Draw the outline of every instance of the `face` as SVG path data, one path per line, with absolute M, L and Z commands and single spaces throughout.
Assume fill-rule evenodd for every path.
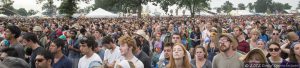
M 56 46 L 57 45 L 52 42 L 49 47 L 49 51 L 54 54 L 58 52 L 59 48 Z M 61 47 L 60 46 L 60 48 L 61 48 Z
M 9 29 L 6 29 L 4 35 L 5 33 L 5 37 L 8 41 L 9 40 L 13 38 L 13 35 Z
M 172 48 L 170 47 L 164 47 L 164 54 L 165 58 L 169 58 L 172 54 Z
M 205 53 L 203 49 L 201 48 L 197 48 L 196 51 L 195 56 L 197 56 L 197 59 L 201 59 L 205 58 L 204 55 L 205 57 Z
M 257 44 L 257 48 L 263 49 L 265 45 L 263 41 L 258 41 Z
M 296 56 L 300 56 L 300 44 L 296 44 L 293 49 Z
M 128 47 L 128 45 L 126 44 L 121 44 L 120 47 L 121 55 L 123 56 L 127 56 L 125 55 L 129 53 L 133 51 L 131 51 L 132 49 L 132 47 Z
M 279 33 L 276 29 L 274 32 L 273 30 L 272 37 L 273 39 L 278 38 L 279 38 Z
M 108 49 L 112 49 L 112 43 L 108 44 L 103 44 L 104 47 Z
M 280 48 L 274 44 L 271 44 L 268 49 L 268 53 L 269 52 L 271 56 L 275 57 L 276 56 L 280 56 L 280 52 L 281 52 Z
M 251 33 L 251 37 L 254 39 L 258 39 L 259 35 L 258 33 L 254 32 L 255 33 Z
M 173 35 L 172 38 L 172 42 L 175 43 L 180 43 L 181 41 L 181 39 L 179 35 Z
M 95 31 L 93 35 L 96 37 L 100 37 L 100 33 L 97 31 Z
M 26 47 L 30 47 L 29 41 L 28 41 L 24 39 L 23 39 L 19 42 L 22 42 L 20 43 Z
M 221 37 L 219 41 L 220 45 L 220 49 L 222 52 L 226 52 L 227 51 L 231 48 L 229 39 L 226 37 Z
M 45 56 L 37 55 L 35 59 L 36 61 L 35 62 L 36 68 L 46 68 L 49 63 L 49 65 L 52 64 L 48 62 L 51 60 L 47 60 L 43 57 Z
M 184 50 L 179 46 L 181 45 L 175 45 L 173 48 L 173 58 L 176 59 L 183 59 L 184 55 Z
M 235 36 L 237 36 L 241 35 L 241 33 L 239 29 L 238 28 L 234 28 L 234 32 Z
M 91 51 L 91 48 L 88 47 L 86 43 L 80 43 L 80 49 L 81 53 L 85 55 L 90 51 Z
M 259 55 L 255 54 L 252 56 L 251 56 L 249 61 L 247 62 L 252 63 L 256 64 L 261 63 L 260 60 L 260 59 Z

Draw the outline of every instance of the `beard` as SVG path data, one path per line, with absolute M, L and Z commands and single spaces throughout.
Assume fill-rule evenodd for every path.
M 229 47 L 224 46 L 226 45 L 221 45 L 220 50 L 220 51 L 225 52 L 229 50 L 231 48 Z

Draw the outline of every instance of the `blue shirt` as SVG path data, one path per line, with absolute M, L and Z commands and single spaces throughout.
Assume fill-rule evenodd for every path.
M 72 68 L 73 65 L 70 59 L 65 56 L 63 56 L 57 63 L 53 63 L 52 66 L 54 68 Z

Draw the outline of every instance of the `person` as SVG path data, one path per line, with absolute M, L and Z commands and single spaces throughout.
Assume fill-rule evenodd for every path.
M 242 33 L 242 28 L 241 28 L 237 26 L 237 27 L 234 28 L 234 32 L 235 38 L 236 38 L 238 42 L 238 46 L 237 49 L 239 52 L 244 54 L 250 51 L 250 47 L 248 42 L 246 42 L 245 38 L 246 38 L 243 32 Z
M 149 37 L 145 32 L 144 30 L 138 30 L 134 33 L 137 35 L 140 35 L 141 37 L 141 38 L 136 40 L 140 41 L 139 44 L 140 46 L 141 44 L 141 50 L 147 54 L 149 57 L 150 53 L 150 48 L 149 41 Z
M 208 60 L 211 61 L 212 61 L 214 56 L 218 53 L 219 53 L 218 43 L 216 42 L 218 42 L 217 37 L 217 30 L 213 29 L 212 29 L 210 33 L 212 33 L 210 35 L 210 39 L 211 39 L 208 43 L 203 45 L 205 48 L 206 50 L 207 48 L 208 56 Z
M 79 67 L 78 66 L 77 67 L 79 59 L 81 56 L 80 57 L 80 52 L 79 48 L 80 48 L 79 44 L 79 40 L 80 39 L 76 38 L 77 32 L 73 29 L 71 29 L 69 33 L 70 35 L 70 39 L 68 41 L 68 45 L 67 46 L 69 47 L 66 48 L 68 52 L 69 53 L 67 53 L 69 58 L 74 62 L 72 67 L 75 68 Z
M 281 58 L 281 53 L 280 44 L 276 42 L 273 42 L 269 44 L 267 48 L 268 48 L 268 51 L 270 55 L 270 57 L 267 57 L 267 60 L 270 65 L 272 65 L 272 67 L 276 67 L 277 68 L 278 64 L 280 66 L 286 65 L 288 63 L 285 59 Z
M 86 68 L 101 67 L 102 65 L 102 60 L 99 55 L 98 55 L 92 50 L 97 46 L 96 43 L 95 38 L 92 36 L 86 36 L 88 37 L 83 37 L 80 41 L 80 51 L 84 56 L 79 59 L 78 68 Z
M 139 59 L 134 56 L 134 53 L 137 47 L 135 41 L 132 37 L 128 36 L 123 36 L 118 39 L 119 40 L 118 43 L 120 46 L 121 55 L 124 57 L 121 57 L 119 60 L 118 59 L 116 63 L 117 64 L 121 62 L 122 60 L 126 60 L 132 62 L 136 68 L 144 68 L 144 65 Z M 118 65 L 114 65 L 116 66 L 114 68 L 117 66 Z
M 157 61 L 158 68 L 163 68 L 169 63 L 170 57 L 171 55 L 172 57 L 172 48 L 174 44 L 172 42 L 168 42 L 164 44 L 164 46 L 163 50 L 164 52 L 163 51 L 161 55 L 164 55 L 166 57 L 163 59 L 159 59 L 158 63 Z
M 242 68 L 243 66 L 243 62 L 237 58 L 240 58 L 241 56 L 241 54 L 236 51 L 237 45 L 238 47 L 238 43 L 237 43 L 236 39 L 233 38 L 233 36 L 227 34 L 224 34 L 220 35 L 219 44 L 220 42 L 220 49 L 221 53 L 217 54 L 214 58 L 212 62 L 212 67 L 215 68 Z M 224 61 L 225 60 L 227 61 Z
M 1 49 L 0 53 L 1 51 L 0 60 L 6 59 L 4 58 L 8 57 L 18 57 L 17 51 L 13 48 L 3 48 L 5 49 Z
M 259 39 L 256 43 L 256 47 L 253 47 L 254 49 L 257 48 L 262 50 L 265 55 L 269 54 L 268 53 L 267 50 L 267 46 L 265 42 L 261 39 Z
M 110 36 L 107 36 L 103 37 L 102 43 L 103 45 L 106 49 L 104 55 L 104 60 L 103 58 L 105 66 L 107 66 L 109 68 L 113 68 L 115 63 L 117 59 L 121 58 L 121 56 L 120 47 L 113 43 L 113 38 Z
M 7 39 L 8 40 L 10 45 L 9 46 L 13 48 L 15 48 L 15 50 L 16 50 L 18 54 L 18 58 L 26 59 L 25 58 L 25 52 L 24 48 L 20 42 L 16 40 L 18 39 L 17 38 L 21 35 L 21 31 L 17 26 L 13 25 L 10 25 L 6 27 L 5 33 L 4 36 L 5 34 L 5 39 Z
M 276 42 L 282 45 L 283 44 L 282 41 L 279 36 L 282 35 L 278 32 L 280 31 L 276 29 L 274 29 L 271 35 L 271 39 L 270 39 L 269 43 L 274 42 Z
M 186 50 L 183 44 L 179 43 L 177 43 L 173 46 L 172 51 L 172 56 L 170 56 L 170 62 L 167 66 L 167 68 L 178 68 L 176 67 L 181 68 L 192 68 L 192 64 L 191 66 L 189 58 L 187 55 L 188 55 Z
M 30 65 L 23 59 L 15 57 L 7 57 L 5 58 L 0 62 L 4 64 L 3 65 L 7 66 L 9 68 L 30 68 Z M 6 67 L 1 67 L 0 65 L 0 68 L 4 68 Z
M 260 31 L 259 33 L 258 29 L 252 29 L 250 32 L 250 39 L 248 41 L 250 44 L 250 50 L 251 50 L 257 47 L 257 42 L 259 39 Z
M 156 41 L 154 44 L 154 49 L 152 50 L 154 50 L 151 58 L 151 62 L 153 67 L 158 67 L 157 63 L 159 60 L 159 56 L 161 55 L 162 49 L 161 51 L 162 47 L 162 42 L 160 42 Z
M 39 68 L 52 68 L 52 65 L 51 64 L 54 57 L 53 54 L 50 54 L 52 53 L 47 50 L 42 50 L 38 52 L 36 57 L 35 60 L 36 58 L 35 64 L 36 66 L 34 67 Z
M 34 66 L 36 66 L 34 62 L 37 61 L 35 59 L 37 55 L 37 53 L 45 49 L 39 45 L 38 42 L 37 36 L 33 33 L 26 33 L 22 36 L 23 40 L 22 38 L 22 44 L 26 46 L 27 47 L 32 49 L 32 53 L 30 57 L 30 62 L 31 68 L 37 68 Z
M 144 41 L 139 39 L 143 39 L 145 38 L 140 35 L 136 35 L 134 38 L 136 42 L 137 48 L 135 52 L 135 57 L 136 57 L 143 62 L 144 66 L 144 68 L 151 68 L 151 61 L 148 61 L 152 59 L 143 51 L 142 50 L 143 45 L 144 46 L 142 42 Z
M 291 44 L 293 45 L 290 46 L 290 52 L 288 62 L 289 60 L 288 64 L 289 62 L 289 65 L 295 65 L 293 66 L 298 65 L 299 67 L 300 59 L 300 43 L 299 42 L 295 42 Z
M 249 68 L 263 68 L 267 67 L 267 61 L 265 60 L 267 60 L 264 54 L 261 49 L 254 49 L 252 50 L 246 54 L 246 56 L 243 60 L 243 62 L 246 64 L 242 67 Z M 258 65 L 259 64 L 261 65 Z
M 201 68 L 212 68 L 212 64 L 211 61 L 208 60 L 208 54 L 206 49 L 202 46 L 198 45 L 197 47 L 196 45 L 194 52 L 195 50 L 195 56 L 194 54 L 195 58 L 191 61 L 191 63 L 194 67 Z
M 66 56 L 62 53 L 62 48 L 63 48 L 65 44 L 64 45 L 64 40 L 60 39 L 56 39 L 52 42 L 51 43 L 49 47 L 49 51 L 54 55 L 54 58 L 52 66 L 54 68 L 72 68 L 73 65 L 71 60 Z
M 102 39 L 105 35 L 106 37 L 106 35 L 102 30 L 98 29 L 97 28 L 93 34 L 95 36 L 97 44 L 98 44 L 98 47 L 96 47 L 95 52 L 102 58 L 100 59 L 104 59 L 105 48 L 104 50 L 102 43 Z

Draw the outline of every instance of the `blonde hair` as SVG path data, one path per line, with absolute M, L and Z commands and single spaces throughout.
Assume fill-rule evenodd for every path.
M 184 46 L 182 46 L 184 45 L 180 43 L 176 43 L 173 47 L 174 49 L 175 46 L 179 46 L 183 49 L 184 53 L 183 62 L 184 62 L 183 66 L 184 65 L 183 67 L 188 68 L 192 68 L 190 62 L 187 52 Z M 168 65 L 167 64 L 167 68 L 175 68 L 176 64 L 175 63 L 175 59 L 174 61 L 173 54 L 171 58 L 170 56 L 170 61 Z
M 266 59 L 265 55 L 261 49 L 254 49 L 249 52 L 248 53 L 243 61 L 245 62 L 243 63 L 248 63 L 251 59 L 251 57 L 259 57 L 260 59 L 259 60 L 261 64 L 266 64 L 267 62 L 266 63 L 267 57 Z
M 252 29 L 250 32 L 250 34 L 257 33 L 259 36 L 261 34 L 259 30 L 257 29 Z

